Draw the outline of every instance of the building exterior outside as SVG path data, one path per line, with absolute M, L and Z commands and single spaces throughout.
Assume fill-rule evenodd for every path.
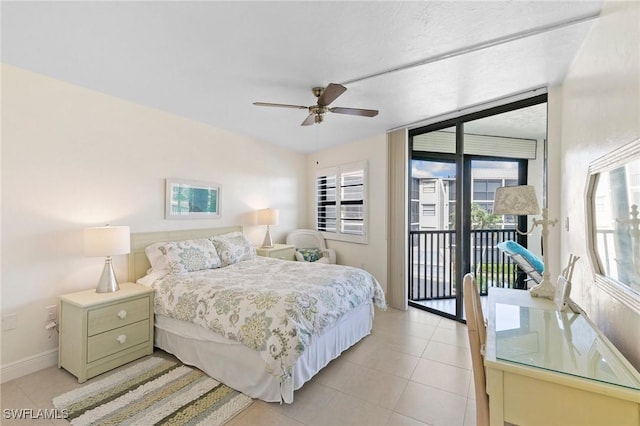
M 413 177 L 411 189 L 411 230 L 415 231 L 430 230 L 448 230 L 454 228 L 456 198 L 455 177 Z M 496 188 L 503 186 L 514 186 L 518 184 L 518 168 L 473 168 L 472 173 L 472 186 L 473 190 L 472 203 L 490 214 L 493 212 L 493 201 Z M 495 229 L 513 229 L 515 225 L 514 216 L 505 216 L 491 227 Z

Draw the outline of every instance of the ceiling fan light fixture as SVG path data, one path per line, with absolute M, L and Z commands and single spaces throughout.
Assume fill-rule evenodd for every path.
M 331 83 L 325 88 L 321 87 L 316 87 L 312 88 L 312 92 L 317 99 L 317 104 L 309 106 L 282 104 L 259 102 L 252 103 L 257 106 L 283 107 L 287 108 L 304 109 L 308 109 L 309 114 L 307 118 L 303 121 L 302 126 L 307 126 L 322 123 L 324 119 L 324 114 L 328 112 L 368 117 L 373 117 L 378 114 L 378 110 L 372 110 L 357 108 L 334 107 L 330 108 L 327 106 L 347 90 L 343 85 Z

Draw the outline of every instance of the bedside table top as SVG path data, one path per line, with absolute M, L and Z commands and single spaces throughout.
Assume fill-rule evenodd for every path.
M 149 293 L 153 293 L 156 290 L 136 283 L 119 283 L 119 291 L 107 293 L 96 293 L 95 289 L 87 290 L 63 295 L 59 296 L 59 299 L 71 304 L 82 307 L 97 305 L 104 303 L 109 303 L 115 301 Z
M 294 245 L 286 244 L 274 244 L 274 247 L 256 247 L 257 250 L 269 251 L 274 250 L 279 250 L 292 248 L 293 250 L 295 247 Z

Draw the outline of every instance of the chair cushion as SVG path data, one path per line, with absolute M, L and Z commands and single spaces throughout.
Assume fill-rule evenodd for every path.
M 318 260 L 322 257 L 322 250 L 318 248 L 301 248 L 296 250 L 303 256 L 304 260 L 305 261 L 310 262 L 314 262 Z

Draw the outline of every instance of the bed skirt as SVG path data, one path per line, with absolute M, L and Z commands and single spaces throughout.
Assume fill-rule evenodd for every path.
M 294 365 L 292 376 L 287 382 L 281 384 L 279 378 L 271 375 L 265 371 L 265 363 L 258 352 L 252 350 L 237 342 L 228 340 L 211 331 L 190 323 L 161 316 L 155 316 L 155 346 L 174 355 L 184 363 L 199 368 L 210 376 L 235 389 L 251 397 L 270 402 L 279 402 L 292 403 L 294 390 L 298 389 L 331 361 L 371 332 L 373 322 L 374 310 L 373 304 L 366 303 L 345 314 L 336 324 L 327 328 L 321 335 L 313 337 L 310 345 Z

